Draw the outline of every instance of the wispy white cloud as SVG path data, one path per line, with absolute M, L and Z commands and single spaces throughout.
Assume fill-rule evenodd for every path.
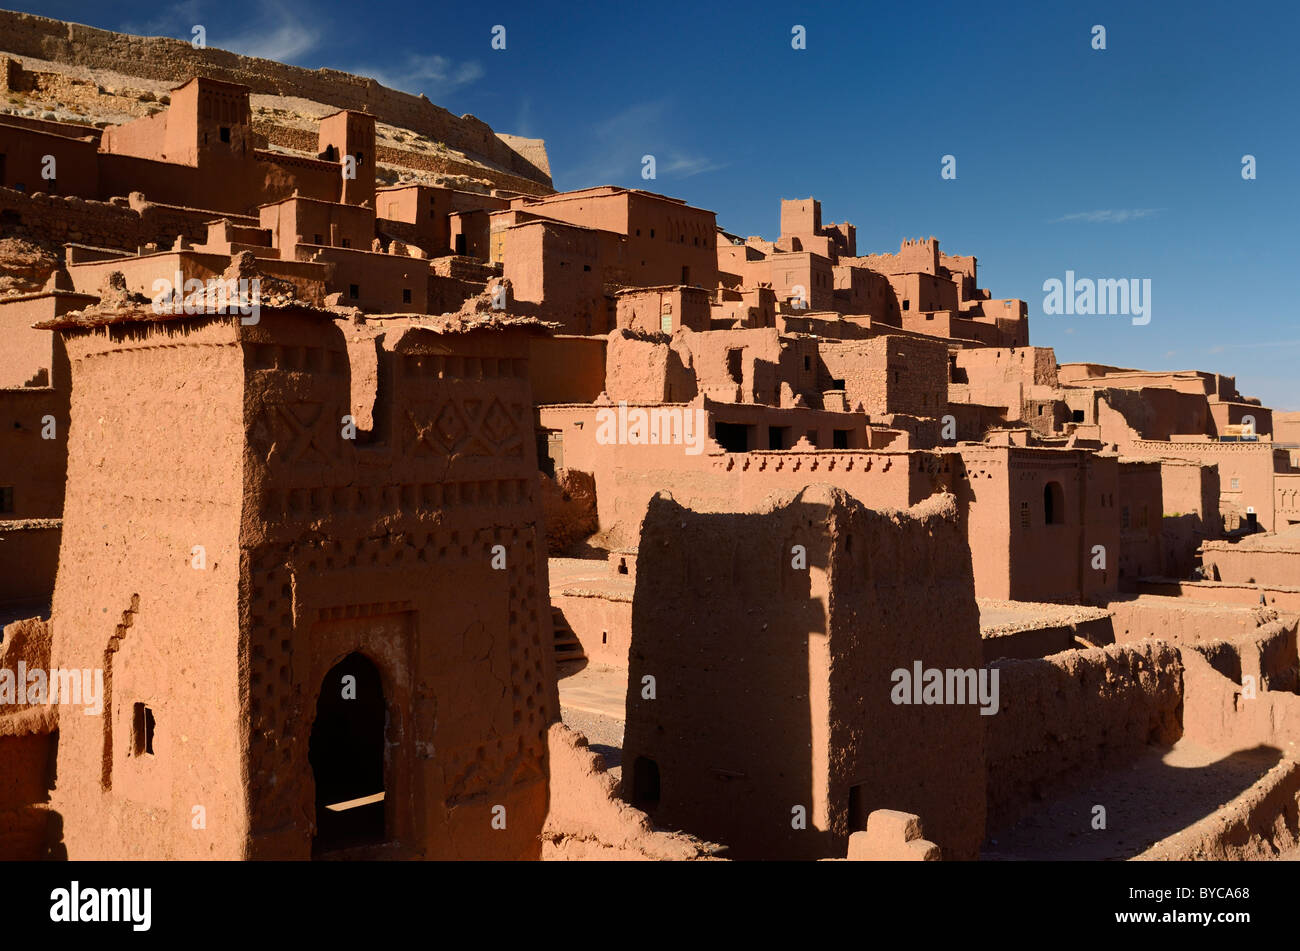
M 728 163 L 718 162 L 703 156 L 686 155 L 670 151 L 666 165 L 661 165 L 659 169 L 676 178 L 685 178 L 700 174 L 725 168 Z
M 152 11 L 147 19 L 132 19 L 118 22 L 115 29 L 119 31 L 142 36 L 167 36 L 189 40 L 193 36 L 192 30 L 195 25 L 202 23 L 201 0 L 180 0 L 182 1 Z
M 119 23 L 117 28 L 124 32 L 141 35 L 169 36 L 188 41 L 192 39 L 194 26 L 204 26 L 206 46 L 230 51 L 243 55 L 290 62 L 316 49 L 321 43 L 327 27 L 318 9 L 298 0 L 265 0 L 256 7 L 251 19 L 242 22 L 239 31 L 223 31 L 217 24 L 228 20 L 228 11 L 224 11 L 218 20 L 213 19 L 217 5 L 206 0 L 179 0 L 143 20 L 130 20 Z
M 1135 209 L 1107 209 L 1073 213 L 1052 220 L 1052 223 L 1079 221 L 1090 223 L 1118 223 L 1150 217 L 1161 209 L 1147 208 Z
M 304 4 L 301 8 L 279 0 L 265 0 L 259 6 L 257 19 L 241 33 L 228 37 L 214 36 L 209 32 L 208 43 L 245 55 L 286 62 L 290 62 L 318 47 L 324 35 L 319 9 Z
M 360 65 L 351 67 L 348 71 L 361 75 L 371 77 L 386 86 L 414 94 L 422 93 L 434 101 L 452 90 L 475 81 L 482 77 L 486 71 L 477 60 L 458 61 L 438 54 L 408 54 L 400 60 L 380 66 L 372 65 Z
M 644 186 L 653 188 L 653 180 L 642 180 L 643 157 L 654 156 L 656 178 L 682 179 L 725 168 L 728 164 L 687 149 L 676 143 L 672 110 L 669 101 L 660 100 L 635 104 L 592 125 L 588 135 L 588 160 L 572 173 L 576 187 L 634 180 Z
M 533 130 L 532 101 L 531 97 L 525 95 L 519 104 L 513 126 L 508 132 L 524 137 L 536 137 Z
M 1267 340 L 1214 345 L 1203 351 L 1210 354 L 1219 354 L 1229 350 L 1246 349 L 1273 349 L 1300 346 L 1300 339 L 1293 339 L 1289 340 Z

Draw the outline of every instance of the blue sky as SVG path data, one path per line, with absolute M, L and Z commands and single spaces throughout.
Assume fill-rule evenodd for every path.
M 371 75 L 505 131 L 544 138 L 559 189 L 607 183 L 650 188 L 713 210 L 727 231 L 776 237 L 780 198 L 818 197 L 826 220 L 854 222 L 860 252 L 896 250 L 901 237 L 937 236 L 944 251 L 978 256 L 981 282 L 996 295 L 1029 301 L 1032 343 L 1055 347 L 1060 362 L 1083 360 L 1155 369 L 1211 369 L 1237 376 L 1242 391 L 1278 408 L 1300 409 L 1300 309 L 1295 278 L 1300 271 L 1300 123 L 1298 119 L 1300 6 L 1290 0 L 1264 3 L 1002 2 L 895 5 L 879 10 L 863 3 L 441 3 L 190 0 L 129 10 L 94 2 L 24 4 L 26 11 L 131 32 L 187 38 L 194 23 L 206 26 L 208 44 L 313 68 L 327 66 Z M 1079 277 L 1151 279 L 1151 322 L 1137 327 L 1126 317 L 1045 316 L 1043 282 L 1069 270 Z M 643 154 L 656 155 L 657 180 L 640 179 Z M 941 156 L 956 157 L 956 179 L 940 178 Z M 1242 180 L 1242 156 L 1256 156 L 1257 179 Z M 792 50 L 791 29 L 806 27 L 807 49 Z M 506 26 L 506 50 L 491 49 L 491 30 Z M 1092 27 L 1106 27 L 1106 50 L 1092 49 Z

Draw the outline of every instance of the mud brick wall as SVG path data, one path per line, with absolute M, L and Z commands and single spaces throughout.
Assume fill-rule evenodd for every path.
M 1181 736 L 1182 666 L 1178 649 L 1163 643 L 1145 642 L 1129 646 L 1111 646 L 1032 660 L 999 660 L 989 667 L 999 672 L 1000 710 L 986 719 L 988 829 L 992 832 L 1015 819 L 1034 802 L 1083 775 L 1124 763 L 1152 743 L 1171 744 Z

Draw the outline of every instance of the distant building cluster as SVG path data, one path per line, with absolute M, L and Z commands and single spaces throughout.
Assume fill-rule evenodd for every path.
M 699 858 L 720 842 L 736 857 L 976 858 L 994 826 L 1022 814 L 1049 781 L 1191 734 L 1228 746 L 1297 737 L 1295 616 L 1300 604 L 1300 413 L 1274 413 L 1213 371 L 1156 372 L 1058 361 L 1052 349 L 1031 345 L 1026 304 L 979 287 L 976 257 L 945 254 L 934 237 L 902 241 L 897 252 L 860 254 L 854 224 L 824 224 L 817 199 L 782 200 L 776 240 L 730 235 L 709 211 L 647 191 L 608 186 L 545 195 L 420 183 L 377 185 L 376 116 L 346 109 L 320 119 L 313 157 L 276 150 L 252 126 L 248 87 L 199 76 L 172 90 L 166 110 L 101 130 L 52 120 L 0 115 L 0 336 L 0 602 L 7 614 L 0 666 L 103 672 L 102 712 L 1 698 L 0 804 L 0 858 L 614 857 Z M 558 725 L 563 699 L 556 659 L 598 661 L 628 678 L 621 794 Z M 916 668 L 1001 673 L 1000 710 L 889 702 L 892 672 Z M 1214 705 L 1246 672 L 1276 709 L 1247 723 Z M 599 579 L 560 583 L 548 558 L 596 553 Z M 1186 645 L 1220 636 L 1247 614 L 1250 640 L 1202 653 Z M 1072 731 L 1047 753 L 1042 734 L 1060 716 Z M 1190 602 L 1221 613 L 1179 623 Z

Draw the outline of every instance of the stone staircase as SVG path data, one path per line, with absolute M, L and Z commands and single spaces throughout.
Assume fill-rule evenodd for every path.
M 586 656 L 579 640 L 569 625 L 560 609 L 552 606 L 555 657 L 556 663 L 585 660 Z

